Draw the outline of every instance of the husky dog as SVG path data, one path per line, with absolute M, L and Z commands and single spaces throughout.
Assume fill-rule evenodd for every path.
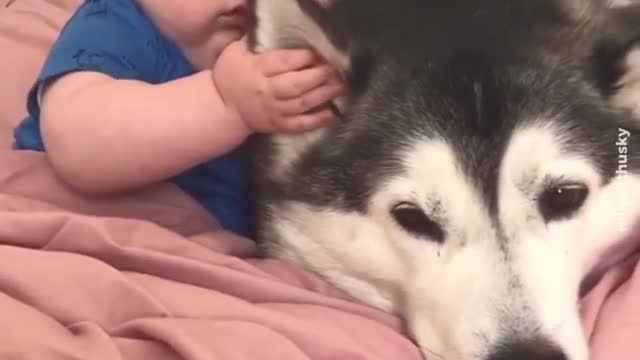
M 349 91 L 333 104 L 340 118 L 329 127 L 294 136 L 258 136 L 254 144 L 258 202 L 256 235 L 268 255 L 290 260 L 324 277 L 359 300 L 405 318 L 411 334 L 427 359 L 464 360 L 587 360 L 589 350 L 580 324 L 578 304 L 581 285 L 607 252 L 628 243 L 640 205 L 640 13 L 640 6 L 616 10 L 592 0 L 334 0 L 326 7 L 313 0 L 253 0 L 253 24 L 249 39 L 256 52 L 277 48 L 311 48 L 341 71 Z

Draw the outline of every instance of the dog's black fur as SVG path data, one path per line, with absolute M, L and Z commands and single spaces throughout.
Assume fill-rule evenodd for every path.
M 510 133 L 525 122 L 560 116 L 571 138 L 566 139 L 567 151 L 585 152 L 597 162 L 603 174 L 612 178 L 616 170 L 617 149 L 614 145 L 618 127 L 636 131 L 639 123 L 629 113 L 613 107 L 609 100 L 617 91 L 616 84 L 623 74 L 622 61 L 640 39 L 640 6 L 618 10 L 610 10 L 593 3 L 591 13 L 577 16 L 565 2 L 554 0 L 496 0 L 482 1 L 460 0 L 337 0 L 326 10 L 313 0 L 299 0 L 300 7 L 319 23 L 339 50 L 350 55 L 352 66 L 347 71 L 347 82 L 350 93 L 346 110 L 340 121 L 322 141 L 309 149 L 284 182 L 270 181 L 268 177 L 271 151 L 268 137 L 261 136 L 254 142 L 259 181 L 257 187 L 261 203 L 274 203 L 280 199 L 297 200 L 314 205 L 365 211 L 367 194 L 396 167 L 398 146 L 409 136 L 423 135 L 457 139 L 453 145 L 471 178 L 476 179 L 487 201 L 495 211 L 496 200 L 497 169 Z M 640 148 L 638 136 L 632 136 L 629 153 L 632 168 L 640 167 Z M 268 223 L 265 209 L 260 209 L 259 224 Z M 250 40 L 255 43 L 255 34 L 250 32 Z
M 318 138 L 297 149 L 296 159 L 287 164 L 285 173 L 274 174 L 279 154 L 278 144 L 271 136 L 257 135 L 252 144 L 256 170 L 257 238 L 267 252 L 278 255 L 291 250 L 294 258 L 312 268 L 316 265 L 305 259 L 318 243 L 313 234 L 305 234 L 313 245 L 299 253 L 283 240 L 286 236 L 274 225 L 289 204 L 298 203 L 316 210 L 315 215 L 323 217 L 323 210 L 366 215 L 370 210 L 370 200 L 386 181 L 402 172 L 407 148 L 426 139 L 442 139 L 455 153 L 456 162 L 481 196 L 495 227 L 499 243 L 509 242 L 499 225 L 499 172 L 509 141 L 519 127 L 535 124 L 552 126 L 565 153 L 573 153 L 591 160 L 606 183 L 614 178 L 619 170 L 620 150 L 617 144 L 621 127 L 631 133 L 625 154 L 628 172 L 640 173 L 640 106 L 624 109 L 617 100 L 625 87 L 620 82 L 630 71 L 640 73 L 640 69 L 628 69 L 625 64 L 631 51 L 640 51 L 640 5 L 612 11 L 595 0 L 336 0 L 326 8 L 311 0 L 251 0 L 249 5 L 256 7 L 256 1 L 296 1 L 305 16 L 312 18 L 330 40 L 335 52 L 348 56 L 350 67 L 343 69 L 348 90 L 337 122 Z M 508 333 L 505 347 L 494 348 L 488 359 L 567 359 L 552 345 L 544 355 Z M 276 30 L 283 34 L 276 47 L 316 47 L 287 27 Z M 251 47 L 259 47 L 256 31 L 249 31 Z M 447 236 L 443 231 L 430 238 L 442 244 Z M 519 326 L 504 319 L 501 325 L 515 329 Z M 253 29 L 260 28 L 260 17 L 254 16 Z M 515 290 L 523 285 L 514 279 L 509 286 Z M 427 217 L 419 217 L 419 221 L 432 224 Z M 514 314 L 518 321 L 527 314 Z

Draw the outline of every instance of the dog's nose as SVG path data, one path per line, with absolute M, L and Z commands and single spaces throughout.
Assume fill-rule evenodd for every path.
M 550 341 L 535 339 L 536 340 L 513 341 L 497 347 L 489 357 L 488 360 L 568 360 L 567 355 Z

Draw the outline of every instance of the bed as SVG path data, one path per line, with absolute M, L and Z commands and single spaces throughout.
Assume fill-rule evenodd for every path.
M 282 261 L 258 258 L 253 241 L 223 232 L 212 218 L 176 187 L 166 183 L 135 192 L 108 197 L 83 197 L 60 183 L 52 173 L 43 154 L 11 151 L 12 128 L 25 116 L 25 95 L 45 57 L 47 48 L 80 0 L 0 0 L 0 205 L 0 359 L 137 359 L 172 360 L 309 359 L 326 360 L 421 359 L 418 350 L 404 329 L 400 319 L 357 302 L 310 273 Z M 640 272 L 637 254 L 630 253 L 610 268 L 581 300 L 583 324 L 590 341 L 594 360 L 636 360 L 640 358 Z

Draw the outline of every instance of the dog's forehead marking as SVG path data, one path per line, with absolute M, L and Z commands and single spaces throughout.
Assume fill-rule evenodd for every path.
M 590 188 L 599 187 L 601 180 L 598 169 L 589 157 L 570 150 L 567 144 L 569 132 L 554 124 L 560 123 L 546 120 L 532 122 L 527 126 L 516 129 L 513 134 L 503 156 L 500 172 L 500 192 L 502 200 L 511 198 L 504 193 L 508 189 L 518 190 L 523 194 L 530 195 L 531 191 L 539 190 L 542 182 L 548 180 L 558 180 L 570 182 L 582 182 Z M 531 184 L 534 188 L 523 188 L 522 184 Z
M 560 177 L 570 180 L 592 180 L 595 174 L 597 178 L 594 166 L 584 157 L 565 148 L 566 136 L 570 135 L 560 128 L 555 126 L 549 121 L 532 122 L 529 126 L 519 128 L 515 130 L 507 146 L 502 162 L 501 173 L 502 181 L 510 182 L 522 185 L 517 188 L 526 193 L 534 189 L 523 188 L 522 184 L 536 184 L 541 181 L 543 176 Z M 587 185 L 595 186 L 594 182 Z
M 483 91 L 483 86 L 482 82 L 476 80 L 473 84 L 473 89 L 475 96 L 475 100 L 476 114 L 479 123 L 484 123 L 483 115 L 484 117 L 484 100 L 485 102 Z
M 402 156 L 406 173 L 395 178 L 388 187 L 390 193 L 400 200 L 411 200 L 422 206 L 428 215 L 438 221 L 464 245 L 469 234 L 475 234 L 479 237 L 490 237 L 493 227 L 487 209 L 480 193 L 463 171 L 454 150 L 444 140 L 426 139 L 422 141 L 417 141 L 406 150 L 406 156 Z

